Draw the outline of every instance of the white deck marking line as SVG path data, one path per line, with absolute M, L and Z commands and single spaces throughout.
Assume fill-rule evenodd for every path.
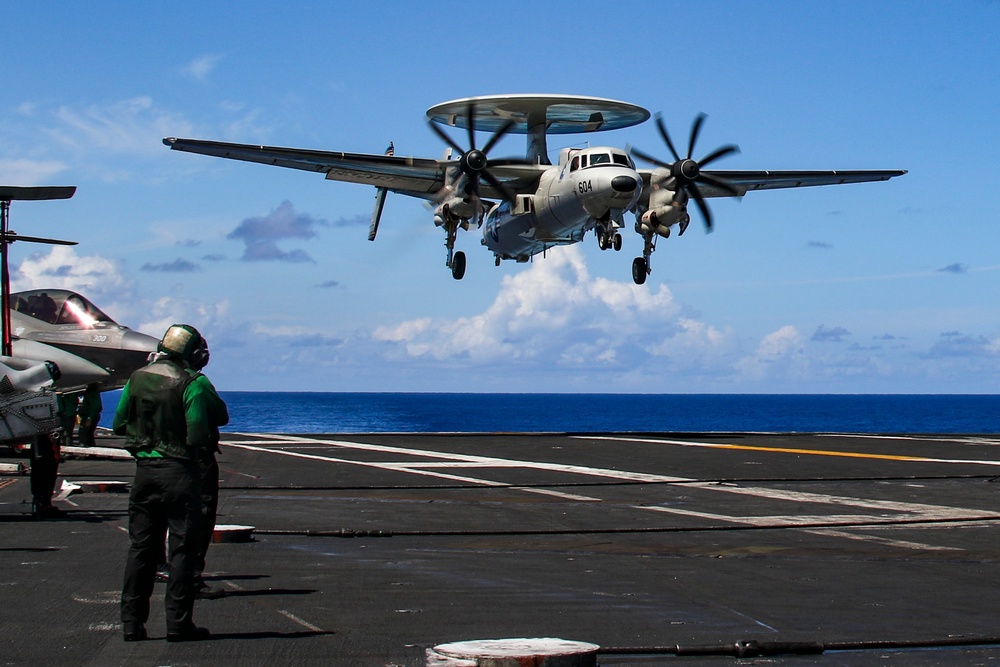
M 602 440 L 654 444 L 663 444 L 680 446 L 776 453 L 853 458 L 887 460 L 893 461 L 914 462 L 1000 466 L 1000 460 L 980 460 L 946 459 L 901 455 L 879 454 L 809 449 L 770 447 L 724 443 L 710 443 L 691 441 L 667 439 L 642 438 L 615 436 L 570 436 L 580 439 Z M 887 435 L 883 439 L 891 439 Z
M 286 610 L 276 609 L 275 611 L 303 627 L 311 631 L 322 633 L 326 631 L 310 623 Z M 237 591 L 243 592 L 247 590 L 246 588 L 232 581 L 227 580 L 222 583 Z
M 285 610 L 278 609 L 277 612 L 303 627 L 314 632 L 322 633 L 325 632 L 323 629 L 304 620 L 294 614 Z
M 896 435 L 872 434 L 850 434 L 828 433 L 820 433 L 816 436 L 848 439 L 852 438 L 857 439 L 905 440 L 913 440 L 937 442 L 948 442 L 962 444 L 985 445 L 1000 445 L 1000 439 L 987 437 L 943 437 Z
M 899 521 L 899 517 L 845 515 L 823 515 L 738 517 L 664 507 L 642 506 L 641 509 L 706 519 L 750 525 L 763 528 L 784 528 L 829 522 L 838 523 L 852 523 L 862 521 L 877 523 L 881 521 Z M 802 531 L 819 535 L 869 542 L 916 550 L 943 551 L 965 551 L 961 548 L 892 539 L 864 533 L 853 533 L 843 528 L 803 528 Z M 865 526 L 864 529 L 880 529 L 876 526 Z M 923 519 L 923 516 L 917 515 L 909 518 Z M 886 527 L 897 528 L 898 523 Z
M 423 469 L 425 467 L 442 467 L 450 465 L 456 467 L 502 467 L 488 464 L 484 461 L 461 464 L 456 462 L 440 462 L 423 465 L 412 463 L 398 463 L 384 462 L 378 463 L 358 461 L 292 452 L 282 449 L 272 449 L 264 447 L 250 446 L 240 443 L 222 442 L 226 445 L 249 450 L 280 454 L 290 456 L 337 463 L 343 463 L 375 468 L 412 473 L 451 481 L 489 486 L 514 488 L 527 493 L 557 497 L 573 500 L 585 501 L 600 501 L 600 499 L 574 495 L 543 489 L 516 487 L 511 487 L 507 484 L 484 479 L 439 473 Z M 517 467 L 514 462 L 508 462 L 507 467 Z
M 507 459 L 474 455 L 451 453 L 337 440 L 311 439 L 307 442 L 316 442 L 357 450 L 401 454 L 418 457 L 439 459 L 469 463 L 483 463 L 490 467 L 505 468 L 523 468 L 562 472 L 593 476 L 608 477 L 632 481 L 669 482 L 691 481 L 684 478 L 654 474 L 638 473 L 609 469 L 604 469 L 581 466 Z M 271 437 L 292 439 L 291 436 L 274 435 Z M 431 466 L 438 462 L 431 462 Z
M 240 443 L 225 442 L 221 443 L 231 447 L 255 451 L 334 463 L 340 463 L 389 470 L 411 472 L 415 474 L 462 482 L 466 482 L 491 486 L 508 486 L 503 484 L 486 480 L 465 477 L 409 468 L 401 468 L 398 464 L 357 461 L 326 456 L 322 456 L 271 448 L 246 445 Z
M 909 514 L 932 518 L 953 518 L 956 513 L 974 516 L 995 516 L 1000 518 L 1000 513 L 987 510 L 973 510 L 936 505 L 838 496 L 826 494 L 790 491 L 759 487 L 748 487 L 709 483 L 688 484 L 688 488 L 705 488 L 718 491 L 800 503 L 815 503 L 884 510 Z
M 603 502 L 603 499 L 545 489 L 537 488 L 528 488 L 515 486 L 510 488 L 526 492 L 537 493 L 535 494 L 550 496 L 563 499 L 587 502 Z
M 909 541 L 899 540 L 870 535 L 852 533 L 837 529 L 819 528 L 821 529 L 807 529 L 803 531 L 824 536 L 836 537 L 861 541 L 867 541 L 894 547 L 922 550 L 941 551 L 963 551 L 963 549 L 956 547 L 933 545 Z
M 867 499 L 788 491 L 759 487 L 730 486 L 713 483 L 693 483 L 691 487 L 711 491 L 720 491 L 798 503 L 809 502 L 822 504 L 885 510 L 894 515 L 837 515 L 740 517 L 658 506 L 633 506 L 637 509 L 685 515 L 731 523 L 780 527 L 828 522 L 847 523 L 862 521 L 897 521 L 901 519 L 959 519 L 967 517 L 1000 517 L 1000 513 L 942 506 Z M 311 445 L 319 443 L 337 447 L 391 453 L 446 460 L 455 465 L 465 464 L 476 467 L 525 468 L 587 475 L 629 481 L 661 482 L 695 482 L 686 478 L 571 465 L 525 461 L 351 442 L 275 434 L 266 436 L 275 440 L 255 440 L 263 444 L 296 443 Z M 250 446 L 242 442 L 222 442 L 228 446 L 288 456 L 404 472 L 490 486 L 510 486 L 489 480 L 436 473 L 425 469 L 443 462 L 428 462 L 424 465 L 359 461 L 301 453 L 278 448 Z M 594 437 L 599 439 L 720 448 L 734 448 L 725 444 L 615 437 Z M 560 492 L 514 487 L 526 491 L 550 495 Z M 855 535 L 851 539 L 863 540 L 875 536 Z M 922 545 L 920 549 L 936 549 L 931 545 Z M 906 457 L 910 460 L 930 460 Z M 561 495 L 571 499 L 571 493 Z M 807 453 L 813 450 L 794 450 Z M 587 500 L 601 500 L 583 496 Z M 570 436 L 584 439 L 588 436 Z

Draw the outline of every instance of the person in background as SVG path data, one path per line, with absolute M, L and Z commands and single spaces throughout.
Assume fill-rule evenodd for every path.
M 32 496 L 32 507 L 33 515 L 37 518 L 50 518 L 62 516 L 62 509 L 52 504 L 52 500 L 57 478 L 60 456 L 59 431 L 53 433 L 44 433 L 34 436 L 31 447 L 30 488 Z
M 73 433 L 76 428 L 78 412 L 78 406 L 80 395 L 79 393 L 70 393 L 56 392 L 57 410 L 62 428 L 62 432 L 59 439 L 62 446 L 72 446 L 73 442 Z
M 56 485 L 62 446 L 69 446 L 72 442 L 72 431 L 76 421 L 78 394 L 56 393 L 56 410 L 62 430 L 34 435 L 31 448 L 30 487 L 32 495 L 32 513 L 37 518 L 50 518 L 62 516 L 62 509 L 52 504 L 52 498 Z
M 216 456 L 219 451 L 220 427 L 229 423 L 228 407 L 206 377 L 198 372 L 197 379 L 204 384 L 205 399 L 204 403 L 206 412 L 205 418 L 210 430 L 210 448 L 202 451 L 199 460 L 202 476 L 200 491 L 203 513 L 198 545 L 198 554 L 195 566 L 194 586 L 196 598 L 213 599 L 224 597 L 226 592 L 221 588 L 209 586 L 204 579 L 204 572 L 207 552 L 212 542 L 217 516 L 219 493 L 219 468 Z M 206 344 L 205 365 L 209 358 Z
M 136 458 L 136 472 L 129 499 L 129 545 L 121 598 L 121 617 L 125 642 L 144 640 L 158 557 L 169 529 L 168 561 L 170 570 L 164 599 L 168 642 L 208 639 L 211 633 L 193 622 L 194 578 L 204 527 L 204 512 L 200 494 L 202 478 L 201 460 L 215 448 L 213 420 L 217 395 L 208 378 L 199 372 L 209 361 L 207 343 L 195 327 L 177 323 L 168 328 L 158 346 L 158 354 L 150 364 L 134 373 L 124 388 L 113 420 L 114 433 L 125 436 L 125 446 Z
M 79 423 L 78 435 L 81 447 L 95 447 L 95 432 L 101 417 L 102 409 L 102 403 L 99 389 L 97 384 L 90 384 L 84 391 L 80 400 L 78 409 Z

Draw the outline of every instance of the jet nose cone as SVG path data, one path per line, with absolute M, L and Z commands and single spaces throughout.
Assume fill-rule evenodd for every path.
M 123 332 L 121 343 L 122 350 L 151 353 L 156 352 L 160 340 L 151 336 L 135 331 L 129 329 Z
M 611 185 L 614 190 L 620 192 L 631 192 L 635 190 L 637 186 L 637 180 L 630 176 L 620 175 L 612 179 Z

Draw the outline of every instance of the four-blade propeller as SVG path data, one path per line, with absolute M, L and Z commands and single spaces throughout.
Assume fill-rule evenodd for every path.
M 725 180 L 703 172 L 702 168 L 727 155 L 740 152 L 736 145 L 723 146 L 698 161 L 692 159 L 695 144 L 706 116 L 700 113 L 693 123 L 686 157 L 681 158 L 674 146 L 659 112 L 655 118 L 658 129 L 674 158 L 674 162 L 668 163 L 632 147 L 629 152 L 636 158 L 670 171 L 666 181 L 673 180 L 675 183 L 667 183 L 667 187 L 678 192 L 674 200 L 686 205 L 688 196 L 693 197 L 704 218 L 707 231 L 712 231 L 712 216 L 698 185 L 708 186 L 722 190 L 732 196 L 740 196 L 739 192 Z

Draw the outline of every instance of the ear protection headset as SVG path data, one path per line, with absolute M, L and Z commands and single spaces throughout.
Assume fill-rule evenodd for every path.
M 177 357 L 188 363 L 194 370 L 199 370 L 207 365 L 209 358 L 208 344 L 195 327 L 184 324 L 175 324 L 168 328 L 158 346 L 158 351 Z

